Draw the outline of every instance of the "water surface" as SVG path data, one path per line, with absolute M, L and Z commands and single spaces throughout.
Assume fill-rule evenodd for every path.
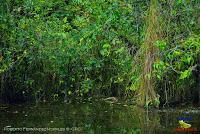
M 109 133 L 118 134 L 152 134 L 156 133 L 159 134 L 163 134 L 172 133 L 179 128 L 178 119 L 182 118 L 191 119 L 185 122 L 192 124 L 192 128 L 200 129 L 200 108 L 193 108 L 171 109 L 151 110 L 147 111 L 141 108 L 121 102 L 111 103 L 99 100 L 85 101 L 81 101 L 77 100 L 70 103 L 63 103 L 59 102 L 55 103 L 47 103 L 12 105 L 1 105 L 0 112 L 0 133 L 31 133 L 35 134 L 40 133 L 52 133 L 60 134 L 67 133 L 72 133 L 105 134 Z M 181 133 L 190 133 L 188 132 L 178 132 Z

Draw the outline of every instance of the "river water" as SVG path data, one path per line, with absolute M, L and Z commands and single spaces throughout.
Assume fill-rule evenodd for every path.
M 118 102 L 114 103 L 97 100 L 86 101 L 82 100 L 82 101 L 77 100 L 70 103 L 65 103 L 57 102 L 49 103 L 47 102 L 43 103 L 4 105 L 1 104 L 0 113 L 0 133 L 28 133 L 35 134 L 39 133 L 56 134 L 66 134 L 70 133 L 77 134 L 81 133 L 85 134 L 150 134 L 187 133 L 200 133 L 200 107 L 183 108 L 169 109 L 160 109 L 148 110 L 148 111 L 133 105 L 128 105 L 124 102 Z M 178 120 L 182 119 L 186 122 L 192 125 L 189 130 L 184 129 L 180 129 Z

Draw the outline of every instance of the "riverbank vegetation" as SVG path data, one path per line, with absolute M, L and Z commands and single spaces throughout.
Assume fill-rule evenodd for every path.
M 200 101 L 200 20 L 199 12 L 200 2 L 196 0 L 189 1 L 185 0 L 168 1 L 168 0 L 106 0 L 67 0 L 59 1 L 53 0 L 49 1 L 43 0 L 4 0 L 1 2 L 0 27 L 0 85 L 1 101 L 10 103 L 49 100 L 69 100 L 75 97 L 87 98 L 96 96 L 101 97 L 116 97 L 133 100 L 141 105 L 152 105 L 156 106 L 161 105 L 166 106 L 172 104 L 184 102 L 191 102 L 198 105 Z

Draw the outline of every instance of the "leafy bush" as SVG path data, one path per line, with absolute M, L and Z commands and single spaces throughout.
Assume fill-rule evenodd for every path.
M 49 1 L 45 0 L 2 0 L 0 7 L 0 46 L 0 70 L 1 84 L 0 91 L 4 98 L 8 100 L 16 100 L 39 99 L 47 97 L 49 99 L 56 99 L 68 96 L 89 96 L 93 95 L 120 96 L 132 95 L 140 86 L 140 76 L 144 73 L 141 68 L 144 67 L 145 55 L 139 55 L 146 50 L 144 45 L 146 33 L 146 26 L 152 22 L 146 22 L 150 1 L 116 0 L 73 0 L 61 1 L 53 0 Z M 152 43 L 161 51 L 151 55 L 158 55 L 158 60 L 148 68 L 154 68 L 150 74 L 143 74 L 145 76 L 156 78 L 157 90 L 163 98 L 164 92 L 167 87 L 167 93 L 177 91 L 176 96 L 183 95 L 182 90 L 187 90 L 193 87 L 195 83 L 191 73 L 192 67 L 197 64 L 199 53 L 199 6 L 198 1 L 182 1 L 184 0 L 173 1 L 161 0 L 158 5 L 160 18 L 159 19 L 159 31 L 154 32 L 155 34 L 162 33 L 162 35 L 157 35 L 162 39 Z M 169 95 L 169 99 L 173 99 L 174 95 Z M 155 13 L 152 19 L 156 19 Z M 186 80 L 190 82 L 185 84 Z
M 1 49 L 2 55 L 0 72 L 4 78 L 4 85 L 8 83 L 8 78 L 12 84 L 12 89 L 19 91 L 32 96 L 36 96 L 43 93 L 50 97 L 54 94 L 60 94 L 65 93 L 79 95 L 90 94 L 94 94 L 98 93 L 104 95 L 121 95 L 128 87 L 130 82 L 129 77 L 131 70 L 131 59 L 124 41 L 121 36 L 134 41 L 130 36 L 134 31 L 130 24 L 133 20 L 131 5 L 122 1 L 102 0 L 88 1 L 90 0 L 82 1 L 78 0 L 64 1 L 44 1 L 38 0 L 26 1 L 20 1 L 4 2 L 4 13 L 1 17 L 1 34 L 4 35 L 1 40 L 3 45 Z M 11 89 L 5 86 L 3 89 L 6 93 Z

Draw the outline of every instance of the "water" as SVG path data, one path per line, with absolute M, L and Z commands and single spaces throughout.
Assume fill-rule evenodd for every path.
M 174 133 L 175 129 L 177 131 L 179 126 L 178 122 L 178 118 L 189 119 L 189 120 L 185 122 L 192 124 L 191 130 L 198 129 L 200 128 L 200 108 L 174 109 L 167 109 L 146 111 L 143 109 L 136 106 L 131 105 L 127 105 L 123 102 L 110 103 L 103 101 L 96 100 L 88 101 L 77 101 L 66 104 L 64 103 L 46 103 L 34 104 L 12 105 L 1 105 L 0 112 L 0 133 L 29 133 L 38 134 L 36 133 L 65 134 L 72 133 L 77 134 L 81 133 L 96 134 L 105 134 L 109 133 L 118 134 L 155 134 L 153 133 L 161 134 Z M 183 131 L 178 133 L 184 133 Z

